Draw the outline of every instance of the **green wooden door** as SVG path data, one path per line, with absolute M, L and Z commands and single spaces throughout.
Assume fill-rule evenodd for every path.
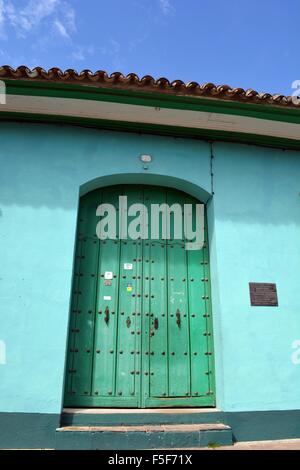
M 124 239 L 99 240 L 96 234 L 96 226 L 99 219 L 96 215 L 96 208 L 103 202 L 113 204 L 119 217 L 118 201 L 119 195 L 127 195 L 129 205 L 142 202 L 151 213 L 150 205 L 163 203 L 196 204 L 196 200 L 182 192 L 165 188 L 133 185 L 125 187 L 116 186 L 94 191 L 81 198 L 78 222 L 66 375 L 65 406 L 122 407 L 213 406 L 215 402 L 214 387 L 209 267 L 207 240 L 201 250 L 186 250 L 184 240 L 173 239 L 171 231 L 171 239 Z M 152 227 L 149 219 L 149 233 Z

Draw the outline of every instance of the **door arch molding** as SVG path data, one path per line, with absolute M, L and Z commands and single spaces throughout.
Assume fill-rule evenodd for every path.
M 82 184 L 79 189 L 79 196 L 81 197 L 94 190 L 104 187 L 118 185 L 132 185 L 136 184 L 147 185 L 164 187 L 178 190 L 188 194 L 205 204 L 209 201 L 212 195 L 200 186 L 193 183 L 188 180 L 163 174 L 157 174 L 142 172 L 138 173 L 116 173 L 103 176 L 90 180 Z

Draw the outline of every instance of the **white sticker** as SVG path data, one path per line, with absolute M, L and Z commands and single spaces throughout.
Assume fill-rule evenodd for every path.
M 104 296 L 103 299 L 106 300 L 111 300 L 111 296 Z
M 105 272 L 104 278 L 109 280 L 112 279 L 113 279 L 113 272 L 112 272 L 106 271 L 108 272 Z
M 133 268 L 133 264 L 129 263 L 124 263 L 124 270 L 132 270 Z

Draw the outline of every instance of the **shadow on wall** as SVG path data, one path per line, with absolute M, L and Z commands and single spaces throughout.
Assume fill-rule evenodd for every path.
M 214 157 L 213 169 L 214 177 L 214 210 L 218 219 L 238 223 L 267 225 L 300 224 L 300 152 L 247 145 L 224 143 L 213 143 Z
M 113 179 L 105 184 L 114 184 L 131 182 L 148 184 L 163 184 L 187 191 L 180 179 L 192 182 L 194 196 L 199 197 L 199 187 L 203 187 L 206 200 L 209 196 L 210 184 L 210 157 L 209 144 L 205 142 L 167 137 L 107 131 L 60 125 L 3 123 L 0 130 L 1 140 L 0 161 L 1 165 L 0 186 L 0 205 L 29 205 L 35 207 L 46 206 L 50 208 L 77 209 L 78 194 L 79 188 L 87 182 L 97 180 L 98 176 L 125 174 L 131 181 Z M 154 157 L 150 168 L 146 171 L 138 157 L 141 153 L 150 151 Z M 163 175 L 169 175 L 169 183 Z M 188 165 L 184 168 L 184 161 L 188 161 Z
M 2 123 L 0 133 L 1 139 L 0 162 L 1 166 L 0 183 L 0 204 L 4 206 L 15 204 L 21 206 L 59 208 L 67 210 L 77 210 L 78 192 L 81 187 L 81 194 L 104 185 L 134 183 L 168 186 L 187 192 L 203 202 L 207 202 L 211 192 L 210 143 L 198 140 L 107 131 L 60 125 L 17 123 Z M 235 223 L 273 225 L 300 224 L 300 152 L 282 150 L 251 145 L 218 142 L 213 144 L 213 154 L 214 213 L 217 219 Z M 150 168 L 146 172 L 137 157 L 145 150 L 153 152 L 154 158 Z

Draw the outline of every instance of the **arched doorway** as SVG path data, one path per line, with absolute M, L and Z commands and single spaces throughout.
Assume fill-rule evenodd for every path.
M 148 238 L 136 239 L 99 239 L 96 228 L 99 221 L 96 211 L 99 204 L 110 204 L 116 208 L 116 223 L 118 229 L 119 211 L 119 196 L 127 196 L 127 206 L 138 203 L 143 203 L 150 215 L 150 204 L 190 204 L 195 205 L 200 202 L 183 192 L 165 187 L 131 185 L 107 187 L 95 190 L 81 197 L 79 209 L 67 360 L 65 396 L 65 406 L 88 407 L 142 407 L 215 406 L 209 266 L 209 257 L 206 228 L 204 246 L 197 250 L 186 250 L 184 232 L 179 240 L 171 230 L 170 239 L 164 239 L 160 224 L 158 239 L 150 239 L 150 221 Z

